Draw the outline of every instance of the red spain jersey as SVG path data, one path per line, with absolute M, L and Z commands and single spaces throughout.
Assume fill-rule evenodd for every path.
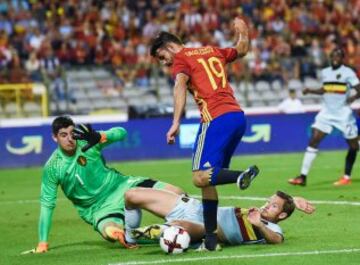
M 227 48 L 223 49 L 218 47 L 206 46 L 207 47 L 195 48 L 183 48 L 180 52 L 175 55 L 172 67 L 172 75 L 175 80 L 177 73 L 183 73 L 189 76 L 189 83 L 188 90 L 193 95 L 201 113 L 202 122 L 208 122 L 225 113 L 242 111 L 234 96 L 233 91 L 227 79 L 227 75 L 225 69 L 226 64 L 236 59 L 237 55 L 236 49 L 232 48 Z

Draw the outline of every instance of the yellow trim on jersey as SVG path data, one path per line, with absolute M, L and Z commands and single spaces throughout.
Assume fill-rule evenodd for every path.
M 340 84 L 324 84 L 324 86 L 323 86 L 325 91 L 327 92 L 340 93 L 346 93 L 347 89 L 347 87 L 344 83 L 344 85 Z
M 257 236 L 255 234 L 252 224 L 250 224 L 250 223 L 247 219 L 247 213 L 245 216 L 245 214 L 241 216 L 243 220 L 244 224 L 245 227 L 248 234 L 250 240 L 258 240 Z
M 207 103 L 203 99 L 198 97 L 198 91 L 192 89 L 192 90 L 194 93 L 194 97 L 195 101 L 200 108 L 201 110 L 201 115 L 204 121 L 205 122 L 209 122 L 213 119 L 209 112 L 207 108 Z
M 212 120 L 212 116 L 210 114 L 207 108 L 207 104 L 203 99 L 199 99 L 200 103 L 201 101 L 202 108 L 201 112 L 205 122 L 210 122 Z

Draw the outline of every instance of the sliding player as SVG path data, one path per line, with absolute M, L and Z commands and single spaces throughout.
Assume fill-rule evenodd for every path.
M 308 214 L 314 213 L 315 209 L 311 203 L 300 197 L 292 197 L 283 192 L 279 191 L 270 197 L 264 207 L 247 209 L 236 207 L 219 207 L 217 218 L 217 236 L 219 241 L 226 244 L 235 245 L 261 243 L 271 243 L 275 244 L 284 242 L 284 238 L 282 230 L 278 223 L 290 217 L 296 208 Z M 153 225 L 140 229 L 136 229 L 139 225 L 140 221 L 135 215 L 126 216 L 126 238 L 130 241 L 135 242 L 134 239 L 140 237 L 144 237 L 152 239 L 157 239 L 168 225 L 175 225 L 183 227 L 190 234 L 192 242 L 197 242 L 203 238 L 205 233 L 204 222 L 202 215 L 202 204 L 198 200 L 181 195 L 158 190 L 146 190 L 139 188 L 126 191 L 126 203 L 127 209 L 126 213 L 132 209 L 142 208 L 166 220 L 166 225 Z
M 89 224 L 107 240 L 120 242 L 126 248 L 135 247 L 125 241 L 123 228 L 124 220 L 124 193 L 131 188 L 140 187 L 162 189 L 178 193 L 183 193 L 179 188 L 159 181 L 155 181 L 148 178 L 127 176 L 122 174 L 114 169 L 107 167 L 101 152 L 103 148 L 112 143 L 123 140 L 127 133 L 125 129 L 120 127 L 98 132 L 92 129 L 90 125 L 82 125 L 74 129 L 74 122 L 68 116 L 59 116 L 52 122 L 52 136 L 58 147 L 53 153 L 44 167 L 42 179 L 40 201 L 41 206 L 39 222 L 39 242 L 36 248 L 24 253 L 42 253 L 48 251 L 48 237 L 51 225 L 53 212 L 56 204 L 57 190 L 59 184 L 65 195 L 74 205 L 82 219 Z

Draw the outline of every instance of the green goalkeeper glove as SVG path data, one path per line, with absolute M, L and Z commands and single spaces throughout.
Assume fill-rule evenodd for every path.
M 85 152 L 92 147 L 101 141 L 102 135 L 98 132 L 93 129 L 90 124 L 79 124 L 73 131 L 73 138 L 77 140 L 84 140 L 88 142 L 81 150 Z

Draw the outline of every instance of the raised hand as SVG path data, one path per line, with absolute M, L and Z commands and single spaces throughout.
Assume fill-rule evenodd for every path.
M 261 214 L 259 209 L 257 208 L 253 208 L 249 209 L 247 220 L 248 218 L 248 220 L 252 225 L 259 226 L 262 224 L 261 219 Z
M 239 32 L 240 33 L 244 33 L 248 31 L 248 27 L 244 20 L 240 18 L 236 17 L 233 22 L 233 24 L 235 31 Z
M 73 131 L 73 138 L 77 140 L 84 140 L 88 142 L 81 150 L 84 152 L 85 152 L 89 149 L 95 145 L 100 142 L 101 138 L 101 134 L 92 129 L 91 125 L 89 124 L 80 124 L 76 126 Z

